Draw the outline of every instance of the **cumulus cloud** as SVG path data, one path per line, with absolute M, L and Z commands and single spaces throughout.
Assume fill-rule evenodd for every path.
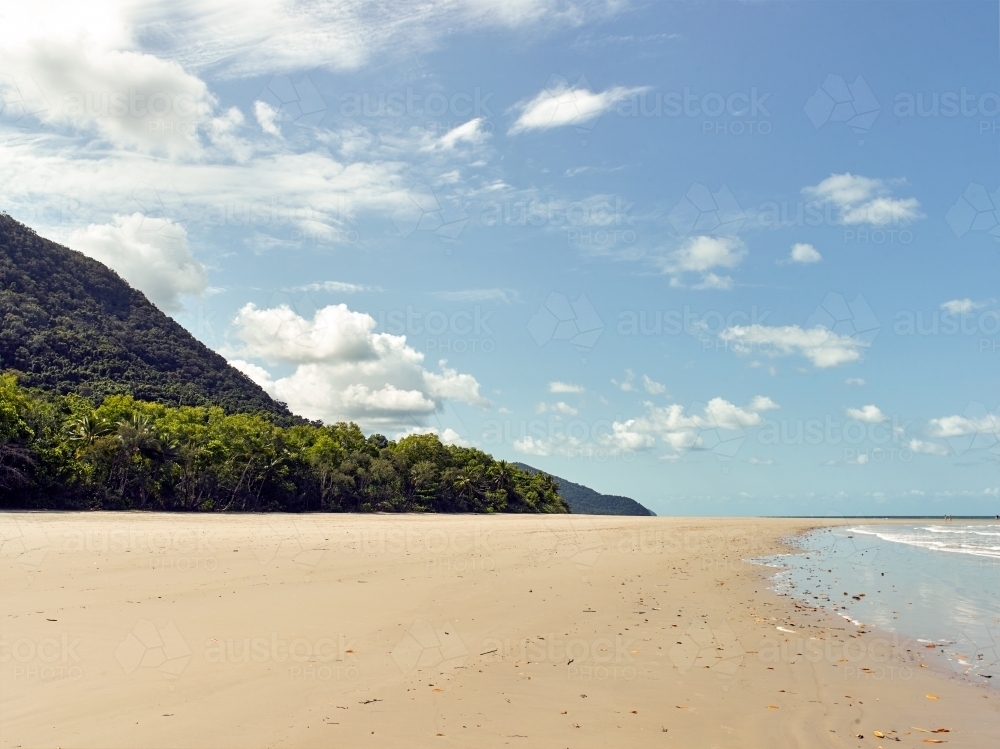
M 950 452 L 947 447 L 936 443 L 929 442 L 914 438 L 910 440 L 907 445 L 910 450 L 915 453 L 920 453 L 944 456 L 948 455 Z
M 853 337 L 834 332 L 822 326 L 805 329 L 797 325 L 785 326 L 765 326 L 758 323 L 747 326 L 732 326 L 722 331 L 719 336 L 721 340 L 733 344 L 734 351 L 763 352 L 770 356 L 783 356 L 797 353 L 807 358 L 818 368 L 825 368 L 858 361 L 869 345 L 865 342 Z
M 635 374 L 631 369 L 625 369 L 625 377 L 620 381 L 613 378 L 610 381 L 615 385 L 621 390 L 625 392 L 635 392 L 636 388 L 634 384 Z
M 970 313 L 987 306 L 988 302 L 977 302 L 969 298 L 949 300 L 941 304 L 940 308 L 948 313 L 958 315 Z
M 991 413 L 983 413 L 977 416 L 955 415 L 940 418 L 930 419 L 930 425 L 934 436 L 947 438 L 952 437 L 961 437 L 978 434 L 993 434 L 1000 437 L 1000 411 Z
M 876 405 L 871 404 L 858 408 L 849 407 L 846 410 L 847 415 L 852 419 L 867 423 L 883 423 L 889 419 Z
M 562 401 L 550 404 L 543 402 L 539 403 L 535 408 L 535 412 L 539 414 L 550 412 L 570 416 L 574 416 L 578 414 L 578 410 Z
M 668 445 L 676 451 L 681 452 L 706 446 L 705 433 L 709 431 L 738 432 L 744 428 L 761 425 L 763 419 L 760 413 L 779 408 L 778 404 L 768 397 L 756 396 L 747 407 L 737 406 L 720 397 L 714 398 L 699 412 L 688 412 L 684 406 L 677 403 L 662 407 L 646 404 L 647 411 L 643 416 L 622 422 L 615 422 L 610 433 L 602 440 L 608 448 L 623 450 L 634 450 L 651 448 L 659 441 Z
M 581 126 L 595 119 L 621 101 L 647 90 L 646 87 L 628 87 L 616 86 L 601 92 L 592 92 L 584 78 L 573 86 L 564 80 L 554 79 L 532 99 L 520 103 L 514 108 L 519 112 L 519 116 L 509 131 L 511 135 L 533 130 L 544 130 L 564 126 Z
M 257 99 L 254 103 L 254 114 L 257 121 L 263 132 L 274 136 L 281 137 L 281 131 L 277 124 L 278 111 L 272 106 L 266 102 Z
M 743 429 L 760 425 L 763 420 L 762 413 L 780 407 L 768 397 L 756 396 L 747 407 L 736 406 L 722 398 L 714 398 L 706 405 L 689 409 L 677 404 L 660 407 L 646 402 L 646 412 L 642 416 L 621 421 L 594 423 L 589 433 L 577 434 L 574 429 L 542 436 L 525 435 L 514 442 L 513 447 L 518 453 L 543 457 L 555 455 L 574 457 L 600 450 L 615 455 L 629 452 L 648 451 L 662 444 L 672 450 L 659 458 L 669 462 L 679 459 L 683 453 L 692 450 L 712 449 L 722 435 L 722 441 L 744 436 Z M 730 444 L 739 445 L 738 439 Z
M 797 243 L 792 246 L 788 261 L 801 264 L 810 264 L 822 261 L 822 255 L 815 247 L 810 244 L 804 243 Z
M 453 445 L 461 447 L 469 447 L 473 444 L 461 436 L 457 431 L 450 427 L 441 428 L 433 427 L 413 427 L 394 434 L 394 439 L 399 440 L 412 435 L 435 434 L 444 445 Z
M 197 131 L 217 103 L 203 80 L 185 70 L 179 63 L 140 50 L 134 39 L 126 3 L 110 3 L 84 8 L 74 3 L 42 2 L 27 6 L 5 8 L 0 35 L 0 69 L 25 71 L 34 85 L 44 94 L 47 106 L 36 111 L 39 118 L 52 125 L 76 128 L 95 134 L 114 145 L 150 152 L 186 153 L 198 150 Z
M 582 394 L 585 392 L 585 388 L 581 385 L 563 382 L 561 381 L 553 381 L 548 384 L 548 392 L 556 394 Z
M 890 183 L 882 180 L 849 173 L 833 174 L 816 185 L 804 188 L 803 193 L 820 203 L 834 207 L 838 212 L 837 220 L 842 224 L 853 225 L 867 224 L 877 226 L 904 224 L 922 217 L 917 198 L 898 198 L 892 195 Z
M 173 312 L 182 308 L 181 297 L 185 295 L 200 295 L 208 289 L 207 271 L 191 252 L 184 227 L 164 218 L 151 218 L 139 213 L 115 216 L 112 224 L 91 224 L 85 229 L 74 232 L 70 239 L 71 247 L 110 267 L 164 311 Z
M 707 236 L 695 236 L 687 239 L 681 247 L 658 261 L 664 272 L 674 275 L 671 285 L 682 286 L 681 276 L 686 273 L 701 273 L 701 282 L 692 287 L 697 290 L 706 289 L 718 289 L 727 290 L 733 287 L 732 277 L 718 275 L 712 269 L 725 268 L 733 268 L 739 265 L 747 254 L 746 248 L 738 238 Z
M 644 388 L 646 392 L 652 395 L 659 395 L 667 392 L 666 386 L 653 380 L 649 376 L 644 374 L 642 378 Z
M 375 333 L 376 321 L 367 314 L 350 310 L 344 303 L 318 309 L 310 320 L 284 305 L 263 310 L 250 303 L 240 310 L 233 323 L 233 335 L 240 343 L 224 351 L 233 364 L 275 397 L 287 403 L 292 411 L 307 417 L 324 421 L 353 420 L 368 428 L 411 428 L 441 409 L 447 399 L 485 408 L 492 404 L 480 392 L 480 385 L 472 375 L 461 373 L 441 359 L 436 372 L 423 368 L 424 355 L 407 345 L 405 336 Z M 289 376 L 276 378 L 252 359 L 295 369 Z

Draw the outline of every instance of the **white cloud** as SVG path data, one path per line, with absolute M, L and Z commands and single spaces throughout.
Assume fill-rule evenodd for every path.
M 908 447 L 912 452 L 945 456 L 950 453 L 947 447 L 934 443 L 924 441 L 914 438 L 908 443 Z
M 241 5 L 238 13 L 225 0 L 203 0 L 198 3 L 163 3 L 138 10 L 147 22 L 168 24 L 172 33 L 163 40 L 187 66 L 216 69 L 223 76 L 238 77 L 321 68 L 334 71 L 352 71 L 372 61 L 406 57 L 435 48 L 440 39 L 463 31 L 487 28 L 519 29 L 532 26 L 543 31 L 563 26 L 574 27 L 591 18 L 607 17 L 620 7 L 620 3 L 602 0 L 398 0 L 390 5 L 368 0 L 351 0 L 333 3 L 278 3 L 252 0 Z
M 978 309 L 981 309 L 987 306 L 988 302 L 977 302 L 969 298 L 956 299 L 945 302 L 940 305 L 940 308 L 951 314 L 958 315 L 970 313 Z
M 254 114 L 257 121 L 263 132 L 274 136 L 281 137 L 281 131 L 277 124 L 278 111 L 272 106 L 265 101 L 256 100 L 254 103 Z
M 782 356 L 797 353 L 807 358 L 818 368 L 826 368 L 859 360 L 869 345 L 858 339 L 836 333 L 820 325 L 807 330 L 797 325 L 772 327 L 754 323 L 748 326 L 733 326 L 722 331 L 719 336 L 721 340 L 734 344 L 735 351 L 760 351 L 772 356 Z
M 572 87 L 565 81 L 553 81 L 530 100 L 518 104 L 519 116 L 509 131 L 511 135 L 532 130 L 542 130 L 565 126 L 580 126 L 594 120 L 618 102 L 645 91 L 645 87 L 626 87 L 616 86 L 601 92 L 591 92 L 586 81 L 582 80 Z
M 692 290 L 731 290 L 733 286 L 733 279 L 729 276 L 720 276 L 714 273 L 706 273 L 702 278 L 701 282 L 692 286 Z
M 845 385 L 851 386 L 854 385 L 859 386 L 863 386 L 867 383 L 863 378 L 845 378 Z
M 822 261 L 822 256 L 818 250 L 810 244 L 804 243 L 797 243 L 792 246 L 789 261 L 802 264 L 810 264 Z
M 695 290 L 714 289 L 727 290 L 732 288 L 733 280 L 728 276 L 721 276 L 711 271 L 715 268 L 732 268 L 738 266 L 748 253 L 741 241 L 737 238 L 706 236 L 695 236 L 687 239 L 680 248 L 665 257 L 657 260 L 664 272 L 675 275 L 670 284 L 677 286 L 682 286 L 680 275 L 691 272 L 703 274 L 701 282 L 693 287 Z
M 644 374 L 642 378 L 645 391 L 652 395 L 659 395 L 667 392 L 666 386 L 653 380 L 647 375 Z
M 770 397 L 757 395 L 752 399 L 748 407 L 749 410 L 755 412 L 762 412 L 780 409 L 780 406 L 774 401 Z
M 747 427 L 759 426 L 762 422 L 761 412 L 780 407 L 768 397 L 756 396 L 746 408 L 737 406 L 719 397 L 711 399 L 700 413 L 687 413 L 685 407 L 679 404 L 658 407 L 650 403 L 646 404 L 647 410 L 645 415 L 622 422 L 614 422 L 611 433 L 602 438 L 605 446 L 613 450 L 635 450 L 652 448 L 658 440 L 670 446 L 677 452 L 702 447 L 705 443 L 702 432 L 713 430 L 738 432 Z
M 816 185 L 804 188 L 803 193 L 823 204 L 835 207 L 839 213 L 837 219 L 841 224 L 852 225 L 867 224 L 878 226 L 904 224 L 922 217 L 919 208 L 919 202 L 914 198 L 899 198 L 892 196 L 889 184 L 883 180 L 845 173 L 833 174 Z
M 442 408 L 445 400 L 452 400 L 487 408 L 491 402 L 480 394 L 480 385 L 472 375 L 463 374 L 440 360 L 436 373 L 423 368 L 424 355 L 407 345 L 405 336 L 374 333 L 377 323 L 370 315 L 352 311 L 342 304 L 323 307 L 310 319 L 303 318 L 286 306 L 262 310 L 250 303 L 240 310 L 233 324 L 233 333 L 240 343 L 225 352 L 234 365 L 264 387 L 273 396 L 287 403 L 293 412 L 323 421 L 353 420 L 367 428 L 411 428 Z M 252 363 L 253 358 L 272 365 L 294 366 L 292 375 L 274 379 L 264 368 Z
M 0 71 L 22 71 L 45 97 L 47 106 L 36 115 L 52 126 L 85 130 L 117 146 L 150 152 L 189 153 L 198 150 L 197 127 L 208 118 L 216 102 L 204 82 L 175 62 L 138 50 L 125 3 L 107 3 L 82 9 L 78 3 L 41 1 L 29 7 L 5 7 L 0 32 Z
M 473 146 L 483 143 L 490 137 L 490 133 L 484 130 L 482 126 L 486 119 L 480 117 L 469 121 L 452 129 L 440 138 L 437 145 L 445 149 L 452 149 L 459 143 L 468 143 Z
M 545 437 L 525 436 L 515 441 L 513 446 L 516 451 L 525 454 L 539 456 L 559 455 L 569 457 L 591 454 L 598 448 L 616 455 L 653 449 L 659 443 L 670 447 L 674 451 L 660 457 L 665 461 L 674 461 L 684 452 L 694 449 L 707 449 L 710 433 L 730 433 L 741 436 L 743 429 L 762 424 L 762 412 L 779 408 L 777 403 L 765 396 L 755 396 L 747 407 L 736 406 L 721 398 L 714 398 L 701 408 L 688 413 L 683 405 L 676 404 L 660 407 L 646 402 L 646 413 L 639 417 L 595 427 L 590 435 L 582 437 L 560 431 Z M 539 411 L 559 410 L 543 402 Z
M 53 136 L 43 141 L 23 138 L 0 141 L 0 159 L 8 178 L 0 181 L 0 200 L 12 216 L 26 223 L 62 242 L 68 237 L 67 224 L 79 226 L 87 222 L 105 223 L 113 212 L 122 213 L 122 196 L 139 192 L 158 193 L 165 205 L 153 194 L 150 205 L 175 218 L 195 212 L 200 223 L 211 226 L 253 219 L 257 233 L 298 231 L 304 238 L 319 237 L 328 242 L 346 242 L 356 211 L 374 211 L 386 216 L 397 207 L 406 191 L 405 164 L 397 161 L 342 162 L 323 149 L 305 153 L 284 151 L 259 154 L 246 164 L 231 164 L 229 155 L 214 150 L 200 161 L 151 159 L 119 150 L 96 160 L 69 138 Z M 178 197 L 176 206 L 167 204 L 165 186 Z M 65 195 L 74 195 L 71 211 L 67 212 Z
M 536 407 L 535 412 L 539 414 L 551 412 L 569 416 L 574 416 L 579 413 L 577 409 L 570 406 L 564 402 L 560 401 L 552 404 L 548 404 L 544 402 L 539 403 Z
M 740 264 L 746 255 L 746 249 L 737 238 L 702 236 L 696 236 L 690 238 L 677 250 L 668 257 L 666 269 L 671 272 L 702 272 L 719 267 L 731 268 Z
M 952 437 L 959 437 L 981 433 L 988 434 L 992 433 L 1000 437 L 1000 412 L 994 412 L 972 417 L 960 415 L 954 415 L 930 420 L 930 425 L 935 436 L 947 438 Z
M 74 232 L 70 239 L 70 246 L 110 267 L 164 311 L 173 312 L 181 308 L 181 295 L 201 295 L 208 289 L 206 269 L 191 253 L 184 227 L 163 218 L 151 218 L 138 213 L 127 216 L 117 215 L 112 224 L 91 224 L 85 229 Z
M 548 392 L 552 393 L 569 394 L 582 394 L 585 392 L 585 388 L 581 385 L 563 382 L 561 381 L 553 381 L 548 384 Z
M 209 140 L 219 154 L 225 157 L 231 158 L 238 163 L 242 164 L 247 162 L 253 154 L 254 149 L 250 142 L 236 134 L 245 123 L 245 117 L 237 107 L 231 107 L 219 116 L 211 118 L 206 124 L 206 132 Z
M 326 281 L 324 282 L 314 283 L 296 287 L 292 290 L 300 291 L 344 293 L 353 293 L 377 291 L 382 291 L 381 287 L 355 284 L 351 283 L 335 281 Z
M 464 447 L 469 447 L 473 445 L 461 436 L 458 432 L 449 427 L 442 429 L 434 427 L 410 427 L 409 429 L 399 432 L 394 435 L 394 439 L 399 440 L 412 435 L 433 434 L 437 436 L 443 444 Z
M 858 408 L 849 407 L 846 410 L 847 415 L 852 419 L 867 423 L 883 423 L 889 419 L 876 405 L 871 404 Z
M 515 451 L 523 454 L 541 457 L 546 457 L 552 455 L 552 444 L 545 440 L 527 435 L 514 441 L 513 446 Z
M 635 373 L 630 369 L 626 369 L 624 378 L 621 382 L 613 378 L 612 377 L 611 382 L 625 392 L 635 392 L 636 390 L 634 385 Z

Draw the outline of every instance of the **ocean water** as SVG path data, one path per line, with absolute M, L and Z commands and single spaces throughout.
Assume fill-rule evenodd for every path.
M 799 553 L 753 560 L 779 569 L 772 578 L 775 591 L 830 610 L 860 628 L 866 626 L 912 638 L 957 672 L 1000 688 L 1000 522 L 943 521 L 907 524 L 855 524 L 817 530 L 795 539 Z

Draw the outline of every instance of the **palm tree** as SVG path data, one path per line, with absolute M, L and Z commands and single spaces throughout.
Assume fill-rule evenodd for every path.
M 109 435 L 113 432 L 113 426 L 91 414 L 87 414 L 70 422 L 67 426 L 70 441 L 77 442 L 83 447 L 92 446 L 100 439 Z
M 488 474 L 495 488 L 508 490 L 512 487 L 516 473 L 515 466 L 504 460 L 500 460 L 493 464 L 488 470 Z
M 117 439 L 126 453 L 138 453 L 147 458 L 157 458 L 162 454 L 163 448 L 148 417 L 134 412 L 131 416 L 118 422 Z

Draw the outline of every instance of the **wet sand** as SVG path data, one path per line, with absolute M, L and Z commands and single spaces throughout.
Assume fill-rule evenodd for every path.
M 766 570 L 743 560 L 785 551 L 781 538 L 821 523 L 803 520 L 501 516 L 250 516 L 4 513 L 0 520 L 0 747 L 46 747 L 503 747 L 918 747 L 930 741 L 977 749 L 1000 745 L 1000 692 L 940 671 L 919 643 L 866 630 L 766 590 Z

